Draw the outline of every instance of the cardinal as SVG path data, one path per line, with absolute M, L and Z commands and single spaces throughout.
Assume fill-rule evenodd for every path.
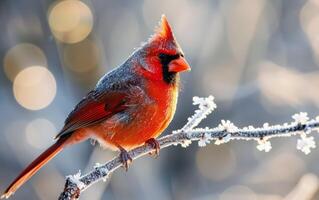
M 97 140 L 101 145 L 111 150 L 119 151 L 121 160 L 126 170 L 132 159 L 128 153 L 128 151 L 145 143 L 151 145 L 154 149 L 154 153 L 158 154 L 160 147 L 156 139 L 170 123 L 175 113 L 178 98 L 179 88 L 179 73 L 185 71 L 189 71 L 190 67 L 185 58 L 183 52 L 175 38 L 165 15 L 163 15 L 159 25 L 150 39 L 139 48 L 135 50 L 127 60 L 121 65 L 103 76 L 98 82 L 95 88 L 86 95 L 75 107 L 70 113 L 66 119 L 63 127 L 56 137 L 56 142 L 24 169 L 21 173 L 10 185 L 5 191 L 1 198 L 8 198 L 43 166 L 66 147 L 89 139 Z

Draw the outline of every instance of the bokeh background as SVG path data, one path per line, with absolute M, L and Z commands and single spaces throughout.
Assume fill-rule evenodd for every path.
M 291 122 L 291 114 L 301 111 L 308 112 L 311 117 L 319 114 L 319 0 L 205 0 L 201 1 L 181 0 L 164 0 L 160 1 L 144 0 L 131 1 L 119 0 L 67 0 L 63 1 L 43 0 L 0 0 L 0 136 L 0 190 L 2 191 L 23 168 L 53 142 L 53 138 L 62 126 L 69 111 L 92 88 L 101 76 L 123 62 L 131 52 L 150 36 L 163 13 L 167 16 L 192 68 L 191 72 L 182 76 L 183 85 L 175 118 L 164 134 L 183 126 L 195 109 L 192 105 L 192 96 L 215 96 L 219 108 L 200 125 L 214 127 L 223 119 L 228 119 L 240 126 L 261 126 L 264 122 L 275 123 Z M 186 149 L 175 147 L 162 150 L 158 159 L 145 157 L 134 162 L 128 172 L 117 170 L 109 181 L 96 184 L 82 194 L 81 199 L 108 199 L 121 200 L 125 199 L 182 200 L 264 200 L 319 199 L 317 194 L 319 169 L 319 149 L 306 156 L 296 149 L 296 138 L 281 138 L 272 141 L 273 150 L 267 153 L 257 151 L 255 142 L 234 141 L 220 146 L 212 145 L 200 149 L 196 143 Z M 84 173 L 91 169 L 96 162 L 102 163 L 112 158 L 116 154 L 86 142 L 64 150 L 15 194 L 12 199 L 56 199 L 63 188 L 65 175 L 77 173 L 79 169 Z

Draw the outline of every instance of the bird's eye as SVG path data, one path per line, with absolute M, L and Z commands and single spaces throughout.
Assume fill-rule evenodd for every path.
M 167 54 L 160 53 L 159 56 L 159 57 L 161 60 L 166 58 L 167 56 Z

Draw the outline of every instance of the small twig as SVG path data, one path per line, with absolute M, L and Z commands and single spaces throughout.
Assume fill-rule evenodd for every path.
M 195 114 L 189 118 L 187 123 L 182 129 L 175 131 L 171 134 L 160 138 L 158 141 L 161 149 L 174 145 L 180 144 L 184 147 L 186 147 L 193 141 L 198 141 L 198 145 L 202 147 L 214 140 L 217 145 L 236 139 L 239 140 L 256 140 L 258 143 L 257 147 L 260 151 L 264 151 L 268 152 L 271 148 L 270 138 L 279 137 L 289 137 L 295 135 L 300 135 L 302 139 L 298 139 L 297 148 L 307 154 L 310 153 L 310 149 L 315 147 L 315 143 L 313 137 L 306 137 L 315 129 L 319 130 L 319 116 L 315 119 L 309 120 L 307 113 L 300 113 L 293 116 L 294 121 L 288 124 L 269 126 L 266 122 L 263 127 L 255 128 L 251 126 L 240 129 L 238 128 L 231 122 L 222 120 L 218 127 L 214 128 L 194 128 L 216 108 L 216 104 L 214 103 L 214 99 L 211 95 L 210 97 L 205 98 L 193 97 L 194 105 L 198 105 L 199 109 L 195 111 Z M 64 190 L 59 196 L 59 200 L 71 200 L 79 198 L 81 192 L 82 192 L 96 182 L 102 180 L 106 180 L 111 173 L 123 165 L 119 157 L 118 156 L 103 165 L 97 164 L 92 171 L 85 175 L 81 176 L 80 173 L 72 176 L 68 176 L 66 182 Z M 147 154 L 153 150 L 150 145 L 143 145 L 128 152 L 133 160 Z

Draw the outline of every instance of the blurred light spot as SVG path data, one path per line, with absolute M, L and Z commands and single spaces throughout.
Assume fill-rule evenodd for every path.
M 316 91 L 319 84 L 319 73 L 303 73 L 283 67 L 271 62 L 262 62 L 259 67 L 258 80 L 261 91 L 263 96 L 262 99 L 267 100 L 271 103 L 278 106 L 283 105 L 299 106 L 303 104 L 313 103 L 319 107 L 319 93 L 312 91 Z M 267 106 L 266 102 L 262 102 Z
M 156 1 L 148 0 L 144 0 L 144 3 L 142 8 L 143 10 L 143 14 L 144 20 L 147 26 L 151 29 L 152 29 L 157 25 L 156 22 L 159 22 L 161 15 L 164 14 L 169 17 L 168 18 L 169 22 L 172 24 L 181 18 L 183 18 L 185 22 L 186 21 L 191 20 L 199 15 L 203 14 L 199 12 L 197 12 L 201 10 L 196 8 L 200 7 L 202 10 L 202 12 L 206 12 L 207 6 L 206 2 L 203 3 L 199 2 L 194 3 L 194 5 L 191 4 L 191 1 L 177 0 L 173 1 L 169 0 Z M 176 13 L 176 7 L 180 8 L 179 9 L 184 11 L 185 12 L 180 12 L 177 16 Z M 190 10 L 191 12 L 192 10 L 193 15 L 189 15 Z M 188 20 L 185 20 L 185 17 L 188 17 Z M 170 17 L 170 16 L 174 16 L 175 17 Z M 196 13 L 196 15 L 193 14 Z M 192 30 L 195 31 L 197 30 Z
M 17 74 L 26 67 L 33 66 L 37 65 L 46 67 L 47 66 L 47 62 L 46 57 L 42 50 L 38 47 L 32 44 L 28 43 L 22 43 L 15 46 L 9 50 L 6 54 L 4 58 L 4 70 L 7 77 L 12 81 L 13 81 Z
M 302 176 L 299 182 L 295 187 L 285 198 L 285 200 L 309 200 L 314 199 L 315 194 L 318 192 L 319 182 L 318 177 L 314 174 L 310 174 L 310 173 L 303 176 Z
M 207 73 L 201 74 L 203 73 L 198 74 L 198 80 L 201 80 L 202 86 L 203 89 L 209 93 L 213 90 L 215 94 L 219 99 L 224 100 L 232 100 L 237 90 L 239 85 L 239 81 L 241 77 L 241 72 L 242 68 L 238 67 L 237 67 L 236 63 L 232 62 L 228 62 L 221 65 L 216 66 L 212 67 L 208 67 L 211 65 L 209 63 L 205 64 L 208 66 L 205 68 L 206 72 Z M 225 77 L 227 77 L 227 81 L 225 81 Z M 204 66 L 206 65 L 202 65 L 200 66 Z
M 309 40 L 310 40 L 309 44 L 312 46 L 316 59 L 317 63 L 319 63 L 319 41 L 318 37 L 319 31 L 319 5 L 318 1 L 312 0 L 306 2 L 300 12 L 300 19 L 301 25 Z
M 81 73 L 90 71 L 91 70 L 98 66 L 101 56 L 100 58 L 100 53 L 99 49 L 95 43 L 90 40 L 87 39 L 79 43 L 74 44 L 65 46 L 63 50 L 63 56 L 66 66 L 73 71 Z
M 53 6 L 49 13 L 48 19 L 50 27 L 54 36 L 60 41 L 66 43 L 75 43 L 80 41 L 84 39 L 89 35 L 92 30 L 93 26 L 93 17 L 92 13 L 90 9 L 87 5 L 80 1 L 76 0 L 66 0 L 64 1 L 60 1 Z
M 32 13 L 30 12 L 26 13 L 17 14 L 9 15 L 11 16 L 6 19 L 6 28 L 7 34 L 6 39 L 8 39 L 8 41 L 16 41 L 25 40 L 25 38 L 43 38 L 44 34 L 42 29 L 42 25 L 40 19 L 40 15 L 35 12 Z
M 273 157 L 271 157 L 253 172 L 251 172 L 249 179 L 249 183 L 257 184 L 261 184 L 264 185 L 268 183 L 269 184 L 277 183 L 290 182 L 296 179 L 296 176 L 302 172 L 305 168 L 304 161 L 301 159 L 296 155 L 292 153 L 281 153 L 277 154 Z M 289 170 L 287 170 L 287 166 L 289 166 Z M 290 187 L 287 184 L 286 187 Z M 281 189 L 284 190 L 284 188 Z
M 220 196 L 219 200 L 257 200 L 257 196 L 256 195 L 251 189 L 245 186 L 239 185 L 235 186 L 233 186 L 225 190 Z
M 20 105 L 28 109 L 33 110 L 37 110 L 42 109 L 48 106 L 53 100 L 56 94 L 56 82 L 54 77 L 51 72 L 47 69 L 43 67 L 39 66 L 33 66 L 25 69 L 20 72 L 16 77 L 13 84 L 13 90 L 15 98 Z
M 196 163 L 200 173 L 205 177 L 213 180 L 217 180 L 217 181 L 225 179 L 230 176 L 233 172 L 235 168 L 236 164 L 236 160 L 234 152 L 226 145 L 222 145 L 217 147 L 213 145 L 210 145 L 204 148 L 199 148 L 196 157 Z
M 265 0 L 258 0 L 254 1 L 246 0 L 241 0 L 232 2 L 232 6 L 228 6 L 230 10 L 226 13 L 230 16 L 226 16 L 227 24 L 226 22 L 229 41 L 233 54 L 239 64 L 243 63 L 246 58 L 249 46 L 253 39 L 257 30 L 257 26 L 263 10 L 265 6 Z
M 167 16 L 169 21 L 178 40 L 182 45 L 184 50 L 193 49 L 197 47 L 201 47 L 203 43 L 203 31 L 202 27 L 204 26 L 207 28 L 209 25 L 206 20 L 203 20 L 204 18 L 211 19 L 212 16 L 208 16 L 207 14 L 211 14 L 215 12 L 215 10 L 212 11 L 211 7 L 207 5 L 209 1 L 196 1 L 174 0 L 175 1 L 167 0 L 156 1 L 148 0 L 144 0 L 143 8 L 143 15 L 145 23 L 151 31 L 155 27 L 160 19 L 160 17 L 163 13 Z M 183 11 L 176 14 L 176 8 Z M 189 31 L 191 27 L 192 31 Z
M 110 51 L 109 59 L 111 67 L 116 67 L 118 64 L 123 62 L 123 60 L 126 60 L 128 55 L 130 55 L 132 51 L 132 47 L 137 47 L 139 46 L 141 41 L 140 35 L 140 29 L 138 21 L 135 15 L 128 11 L 119 16 L 118 17 L 118 22 L 113 28 L 112 26 L 112 31 L 110 36 L 109 39 L 109 43 L 110 47 L 113 47 L 119 50 L 115 51 Z M 120 40 L 118 39 L 121 38 Z
M 29 122 L 26 128 L 26 138 L 28 143 L 32 146 L 36 148 L 41 149 L 47 148 L 53 143 L 53 139 L 57 132 L 55 127 L 53 123 L 46 119 L 36 119 L 30 122 Z
M 169 15 L 168 13 L 172 12 L 173 8 L 175 7 L 174 4 L 179 3 L 181 2 L 179 0 L 173 1 L 164 0 L 160 1 L 144 0 L 143 9 L 144 20 L 145 20 L 147 26 L 151 29 L 153 29 L 158 21 L 160 20 L 160 16 L 164 13 L 167 15 Z M 183 5 L 182 3 L 181 6 Z
M 25 130 L 27 124 L 25 120 L 21 120 L 17 119 L 19 120 L 12 121 L 9 123 L 7 123 L 4 131 L 5 133 L 5 137 L 6 141 L 10 146 L 10 152 L 12 152 L 12 159 L 14 159 L 13 155 L 14 156 L 21 162 L 24 164 L 30 162 L 30 156 L 33 156 L 31 150 L 27 144 L 24 132 L 23 130 Z
M 45 166 L 41 171 L 42 172 L 37 174 L 30 183 L 32 186 L 38 197 L 37 199 L 44 200 L 52 199 L 56 199 L 58 194 L 61 189 L 60 184 L 61 183 L 65 182 L 65 176 L 66 175 L 62 174 L 51 162 Z M 63 163 L 59 165 L 63 167 Z

